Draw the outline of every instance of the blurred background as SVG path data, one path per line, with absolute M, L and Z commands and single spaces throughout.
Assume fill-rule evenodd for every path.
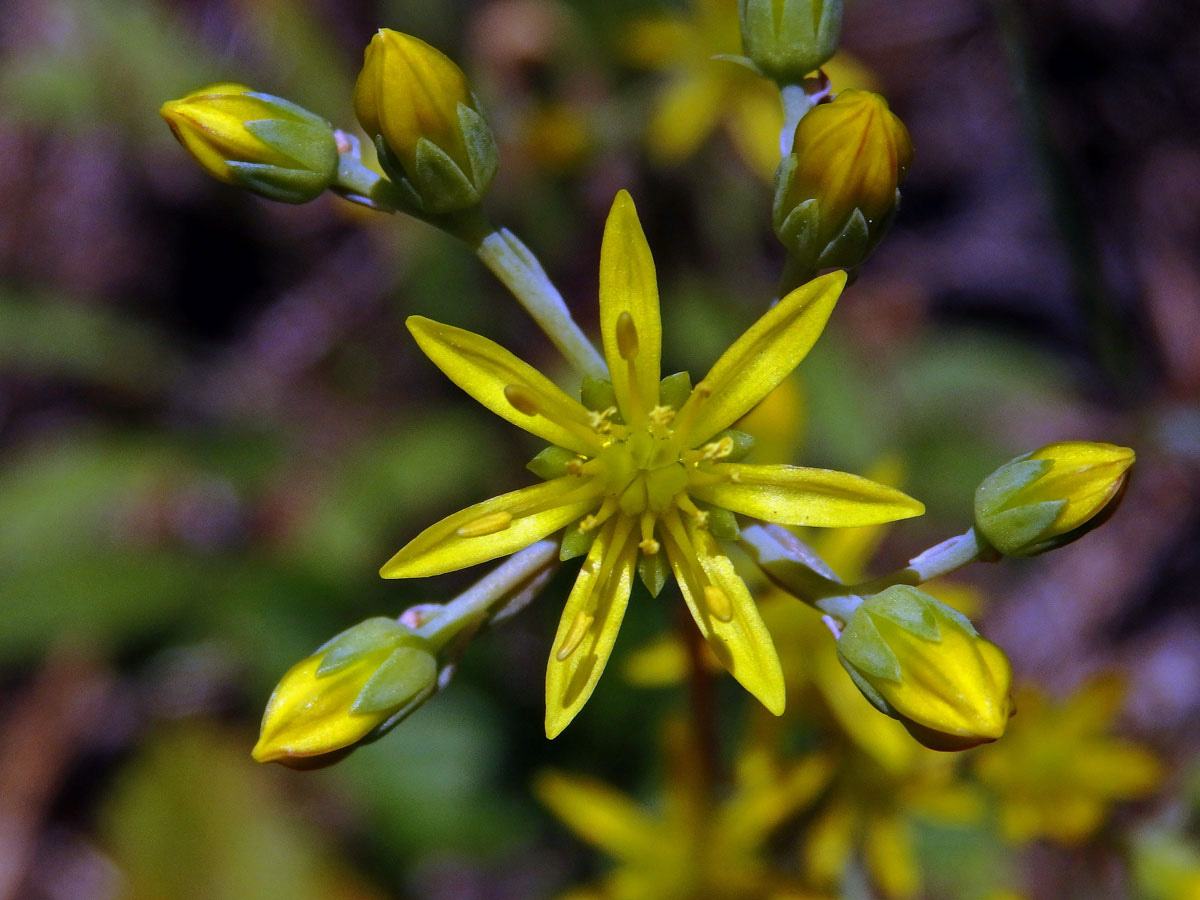
M 371 213 L 329 195 L 302 207 L 276 205 L 208 179 L 179 148 L 156 109 L 209 81 L 236 81 L 288 98 L 350 130 L 351 92 L 364 46 L 380 25 L 414 33 L 453 56 L 469 74 L 501 141 L 502 167 L 486 206 L 537 251 L 585 326 L 593 326 L 601 228 L 616 189 L 633 192 L 657 261 L 667 339 L 663 370 L 701 373 L 770 299 L 784 254 L 770 231 L 770 169 L 740 97 L 753 88 L 710 54 L 737 51 L 737 34 L 711 24 L 721 0 L 1 0 L 0 5 L 0 531 L 0 899 L 27 900 L 334 898 L 548 898 L 606 868 L 534 801 L 529 782 L 546 766 L 599 776 L 636 796 L 654 790 L 659 720 L 683 692 L 633 688 L 616 674 L 624 656 L 671 626 L 671 610 L 636 596 L 612 666 L 584 714 L 553 744 L 542 738 L 543 666 L 570 571 L 524 614 L 476 640 L 455 683 L 385 739 L 318 773 L 259 766 L 249 758 L 263 704 L 286 667 L 358 620 L 448 598 L 480 573 L 384 583 L 376 569 L 426 523 L 532 478 L 520 468 L 538 444 L 463 398 L 417 351 L 402 322 L 416 312 L 479 331 L 553 371 L 553 350 L 463 245 L 417 222 Z M 841 82 L 878 88 L 909 127 L 916 153 L 899 218 L 800 371 L 804 463 L 864 473 L 884 459 L 901 460 L 905 490 L 927 503 L 928 516 L 889 532 L 877 571 L 969 525 L 973 486 L 1002 461 L 1056 439 L 1106 440 L 1135 447 L 1139 462 L 1120 513 L 1081 542 L 1037 560 L 973 567 L 964 576 L 988 598 L 980 629 L 1009 652 L 1018 678 L 1063 698 L 1096 673 L 1118 671 L 1128 694 L 1116 728 L 1164 760 L 1162 787 L 1126 807 L 1091 842 L 973 850 L 1006 863 L 1028 898 L 1200 897 L 1200 614 L 1200 6 L 1168 0 L 850 0 Z M 935 838 L 921 839 L 934 899 L 984 895 L 956 885 Z M 1144 877 L 1147 841 L 1185 876 L 1176 882 Z

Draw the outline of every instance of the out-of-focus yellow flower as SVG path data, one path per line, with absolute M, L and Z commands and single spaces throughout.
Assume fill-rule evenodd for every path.
M 568 174 L 578 170 L 585 162 L 592 147 L 594 138 L 591 126 L 585 113 L 577 107 L 565 102 L 553 102 L 535 106 L 526 112 L 520 124 L 520 141 L 524 158 L 548 173 L 557 175 Z
M 898 187 L 912 161 L 913 150 L 907 130 L 881 95 L 865 90 L 842 90 L 831 103 L 817 105 L 799 121 L 790 154 L 777 173 L 773 214 L 775 232 L 797 262 L 813 270 L 829 266 L 853 267 L 863 262 L 881 239 L 899 205 Z
M 748 449 L 745 435 L 727 430 L 793 370 L 820 334 L 846 279 L 843 272 L 821 277 L 786 296 L 734 342 L 693 390 L 686 372 L 660 380 L 661 328 L 654 264 L 630 196 L 621 191 L 608 218 L 601 253 L 600 324 L 611 382 L 585 381 L 583 404 L 566 395 L 542 374 L 483 337 L 416 316 L 408 323 L 422 350 L 459 386 L 498 415 L 555 445 L 537 456 L 530 468 L 546 482 L 477 504 L 428 528 L 397 553 L 380 571 L 384 577 L 420 577 L 448 572 L 511 553 L 566 527 L 563 558 L 588 553 L 565 607 L 548 665 L 546 733 L 553 738 L 570 722 L 590 696 L 606 664 L 627 605 L 635 568 L 655 595 L 672 571 L 698 628 L 725 667 L 772 712 L 781 714 L 786 697 L 777 654 L 751 594 L 718 541 L 737 537 L 735 514 L 782 523 L 831 527 L 889 521 L 921 513 L 923 506 L 897 490 L 845 473 L 780 465 L 750 465 L 733 462 Z
M 1013 710 L 1010 695 L 1011 667 L 1004 652 L 981 637 L 966 617 L 926 593 L 905 585 L 896 585 L 868 598 L 857 608 L 838 640 L 838 656 L 858 687 L 877 709 L 898 719 L 920 743 L 937 750 L 960 750 L 995 740 L 1003 734 Z
M 1182 834 L 1162 829 L 1147 829 L 1135 835 L 1132 846 L 1132 866 L 1135 884 L 1144 900 L 1200 900 L 1200 844 Z
M 579 836 L 611 857 L 616 865 L 597 885 L 574 889 L 561 899 L 590 897 L 618 900 L 813 900 L 822 899 L 779 871 L 770 861 L 769 842 L 779 827 L 810 804 L 828 781 L 832 760 L 817 754 L 791 764 L 780 764 L 770 749 L 752 744 L 736 761 L 733 790 L 713 807 L 699 773 L 694 744 L 681 722 L 668 723 L 666 782 L 661 802 L 652 811 L 595 779 L 556 773 L 543 773 L 534 786 L 540 801 Z
M 764 74 L 782 85 L 800 83 L 803 78 L 816 70 L 833 56 L 840 38 L 842 19 L 842 5 L 840 0 L 739 0 L 739 15 L 745 55 Z
M 245 84 L 218 83 L 195 90 L 182 98 L 164 103 L 159 111 L 178 140 L 201 167 L 217 180 L 242 187 L 274 200 L 293 203 L 308 202 L 323 193 L 335 180 L 338 164 L 338 149 L 331 124 L 284 99 L 250 90 Z
M 973 758 L 978 778 L 996 791 L 1002 829 L 1010 841 L 1023 842 L 1043 837 L 1072 846 L 1085 840 L 1103 823 L 1113 802 L 1143 798 L 1153 791 L 1162 779 L 1162 766 L 1147 748 L 1107 733 L 1122 704 L 1124 693 L 1123 684 L 1114 677 L 1101 677 L 1086 684 L 1064 702 L 1056 703 L 1030 685 L 1018 691 L 1016 701 L 1020 712 L 1004 741 L 979 751 Z
M 388 29 L 380 29 L 367 48 L 354 93 L 354 109 L 361 125 L 377 146 L 381 165 L 419 211 L 446 213 L 475 206 L 490 185 L 499 161 L 492 131 L 480 113 L 465 74 L 451 59 L 420 39 Z
M 652 159 L 662 165 L 675 165 L 692 156 L 719 126 L 723 126 L 739 154 L 756 174 L 770 182 L 780 161 L 780 133 L 783 126 L 783 111 L 777 86 L 740 65 L 714 56 L 735 56 L 741 53 L 737 0 L 691 0 L 689 16 L 645 18 L 634 22 L 625 34 L 622 48 L 625 58 L 638 67 L 663 72 L 668 78 L 650 118 L 646 139 Z M 862 65 L 841 52 L 825 66 L 825 72 L 838 87 L 873 87 L 873 78 Z
M 424 640 L 394 620 L 380 617 L 364 621 L 335 637 L 316 652 L 293 666 L 282 678 L 268 702 L 253 757 L 260 762 L 277 762 L 296 767 L 307 767 L 317 758 L 352 746 L 373 733 L 393 724 L 428 698 L 437 687 L 438 667 L 434 653 Z
M 1134 450 L 1110 444 L 1075 441 L 1051 444 L 1009 462 L 984 479 L 976 491 L 975 502 L 976 528 L 991 545 L 1004 554 L 1021 557 L 1037 555 L 1075 540 L 1104 522 L 1115 510 L 1135 458 Z

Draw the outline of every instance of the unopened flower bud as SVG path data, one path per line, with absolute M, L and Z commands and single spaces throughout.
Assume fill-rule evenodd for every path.
M 842 22 L 842 3 L 838 0 L 739 0 L 739 15 L 744 55 L 753 62 L 762 73 L 781 84 L 797 84 L 833 56 L 839 41 Z
M 1012 460 L 985 478 L 976 491 L 975 500 L 976 529 L 983 538 L 1002 554 L 1020 557 L 1033 556 L 1072 542 L 1108 519 L 1118 504 L 1136 455 L 1131 449 L 1105 443 L 1077 442 L 1058 442 Z
M 1002 649 L 982 638 L 966 617 L 931 596 L 911 586 L 895 585 L 871 597 L 856 609 L 837 642 L 838 658 L 866 698 L 882 712 L 899 720 L 916 740 L 934 750 L 962 750 L 998 739 L 1003 733 L 1014 708 L 1010 699 L 1011 667 Z
M 256 92 L 241 84 L 218 83 L 193 91 L 181 99 L 165 102 L 159 111 L 183 146 L 206 172 L 221 181 L 245 188 L 270 199 L 292 203 L 311 202 L 334 183 L 338 166 L 338 152 L 333 127 L 320 117 L 281 98 Z
M 795 133 L 792 153 L 783 160 L 776 174 L 773 219 L 774 229 L 797 265 L 811 269 L 858 266 L 869 256 L 891 223 L 899 206 L 899 185 L 911 163 L 913 152 L 908 131 L 880 94 L 859 90 L 844 90 L 830 103 L 817 105 L 800 120 Z
M 449 213 L 477 205 L 495 175 L 498 159 L 493 133 L 481 114 L 466 77 L 460 68 L 444 54 L 417 38 L 382 28 L 369 43 L 354 93 L 354 108 L 360 124 L 378 147 L 380 164 L 418 210 L 430 213 Z
M 253 756 L 259 762 L 276 762 L 295 767 L 310 767 L 313 757 L 330 754 L 382 733 L 425 701 L 437 689 L 438 667 L 436 657 L 426 641 L 393 619 L 378 617 L 359 623 L 328 642 L 314 654 L 296 664 L 282 678 L 268 702 Z

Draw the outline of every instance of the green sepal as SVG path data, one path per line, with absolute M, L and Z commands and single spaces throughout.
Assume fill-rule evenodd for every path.
M 247 131 L 274 149 L 286 155 L 297 163 L 297 168 L 325 176 L 331 184 L 336 174 L 338 159 L 337 144 L 329 124 L 315 125 L 283 119 L 265 119 L 245 122 Z
M 428 651 L 414 647 L 399 647 L 385 660 L 360 691 L 351 706 L 351 712 L 359 714 L 383 712 L 400 707 L 423 690 L 437 682 L 438 669 L 435 657 Z
M 332 182 L 323 176 L 303 169 L 288 169 L 268 164 L 228 161 L 226 164 L 242 187 L 274 201 L 295 204 L 307 203 L 321 195 Z
M 862 611 L 874 618 L 883 618 L 920 637 L 932 642 L 940 642 L 941 632 L 933 613 L 929 606 L 929 601 L 937 602 L 934 598 L 909 586 L 903 585 L 895 585 L 867 599 L 861 607 Z
M 316 653 L 323 653 L 322 661 L 317 670 L 317 676 L 328 675 L 346 666 L 365 655 L 376 652 L 387 646 L 398 646 L 407 639 L 415 637 L 409 629 L 392 618 L 384 617 L 373 617 L 357 624 L 333 637 L 318 649 Z
M 562 562 L 573 558 L 584 555 L 589 551 L 596 536 L 596 530 L 586 531 L 580 530 L 579 523 L 575 522 L 568 526 L 564 532 L 561 544 L 559 557 Z
M 1031 459 L 1024 457 L 1018 458 L 1000 467 L 987 476 L 980 484 L 976 490 L 974 501 L 976 518 L 1000 512 L 1016 494 L 1049 472 L 1053 465 L 1052 461 L 1047 459 Z
M 861 264 L 869 254 L 871 241 L 871 229 L 861 209 L 855 208 L 840 231 L 818 254 L 817 263 L 818 267 L 851 267 Z
M 381 135 L 375 135 L 371 138 L 376 150 L 379 165 L 390 179 L 398 192 L 397 198 L 406 210 L 418 214 L 423 208 L 422 198 L 414 187 L 409 178 L 409 174 L 400 161 L 393 153 Z
M 426 138 L 422 137 L 416 141 L 414 171 L 411 177 L 411 183 L 420 196 L 422 209 L 431 213 L 446 213 L 458 211 L 478 205 L 482 195 L 456 162 L 441 148 Z
M 677 410 L 681 408 L 692 392 L 692 385 L 690 374 L 684 370 L 665 377 L 660 381 L 659 394 L 659 404 Z
M 768 77 L 753 60 L 745 56 L 736 54 L 715 54 L 710 57 L 713 60 L 727 62 L 737 65 L 746 69 L 761 77 Z
M 838 660 L 855 685 L 863 695 L 878 711 L 892 718 L 898 718 L 894 709 L 866 678 L 838 651 Z
M 666 583 L 670 573 L 669 564 L 664 553 L 660 551 L 652 555 L 640 554 L 637 564 L 637 573 L 652 597 L 657 597 Z
M 1034 556 L 1069 542 L 1055 538 L 1042 542 L 1042 536 L 1049 532 L 1068 501 L 1062 499 L 1024 505 L 976 518 L 976 526 L 986 541 L 1003 554 L 1018 557 Z
M 860 606 L 854 613 L 837 642 L 837 652 L 847 669 L 853 667 L 868 675 L 900 682 L 902 675 L 898 659 L 887 644 L 870 615 Z
M 708 515 L 708 530 L 715 539 L 725 541 L 737 541 L 740 536 L 740 530 L 735 513 L 718 506 L 708 506 L 706 510 Z
M 479 195 L 485 193 L 494 177 L 498 167 L 498 150 L 492 130 L 482 115 L 476 110 L 461 102 L 457 106 L 458 119 L 472 173 L 470 179 Z
M 615 391 L 611 382 L 606 380 L 585 376 L 580 389 L 580 398 L 583 405 L 589 409 L 598 412 L 617 407 Z
M 323 128 L 332 130 L 332 125 L 322 117 L 284 98 L 262 92 L 246 91 L 242 95 L 263 101 L 281 112 L 316 128 Z
M 573 459 L 578 458 L 578 454 L 573 451 L 554 445 L 549 445 L 541 451 L 525 465 L 527 469 L 543 480 L 550 480 L 567 474 L 567 464 Z

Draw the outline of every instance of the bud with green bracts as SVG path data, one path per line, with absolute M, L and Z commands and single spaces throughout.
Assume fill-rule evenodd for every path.
M 382 28 L 369 43 L 354 92 L 354 109 L 360 124 L 378 148 L 380 164 L 417 211 L 433 214 L 451 213 L 477 205 L 491 182 L 497 167 L 498 157 L 493 133 L 481 114 L 463 71 L 444 54 L 417 38 Z
M 1119 505 L 1135 455 L 1132 449 L 1105 443 L 1077 442 L 1058 442 L 1012 460 L 985 478 L 975 492 L 975 530 L 1000 553 L 1017 557 L 1034 556 L 1070 543 L 1107 520 Z
M 776 173 L 773 218 L 775 232 L 788 251 L 794 265 L 812 271 L 827 267 L 854 268 L 866 259 L 881 239 L 897 212 L 900 198 L 898 187 L 911 164 L 913 152 L 907 129 L 881 96 L 869 91 L 845 90 L 831 102 L 814 107 L 798 122 L 791 154 L 784 159 Z
M 236 83 L 218 83 L 193 91 L 181 99 L 165 102 L 159 111 L 178 140 L 204 170 L 220 181 L 245 188 L 270 199 L 290 203 L 303 203 L 313 200 L 333 184 L 338 170 L 338 150 L 332 126 L 318 116 L 281 98 L 258 92 Z
M 267 705 L 253 757 L 260 762 L 278 762 L 298 769 L 335 761 L 360 742 L 380 736 L 427 700 L 438 688 L 438 664 L 434 650 L 427 641 L 393 619 L 378 617 L 361 622 L 332 639 L 310 656 L 293 666 L 279 682 Z
M 838 0 L 739 0 L 739 15 L 744 55 L 764 74 L 782 85 L 799 84 L 804 77 L 816 70 L 833 56 L 837 48 L 842 24 L 842 3 Z
M 964 750 L 1001 737 L 1014 710 L 1010 695 L 1012 669 L 1002 649 L 982 638 L 966 617 L 933 597 L 908 585 L 895 585 L 865 600 L 855 611 L 837 641 L 838 658 L 866 698 L 880 711 L 900 721 L 915 739 L 930 749 L 947 751 Z

